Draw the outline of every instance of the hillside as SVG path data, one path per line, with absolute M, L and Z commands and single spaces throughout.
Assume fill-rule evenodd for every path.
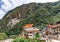
M 2 20 L 0 20 L 0 25 L 1 29 L 0 27 L 0 32 L 4 32 L 12 34 L 18 34 L 21 33 L 21 32 L 23 29 L 24 24 L 28 24 L 29 23 L 33 24 L 34 27 L 38 27 L 40 30 L 46 27 L 47 27 L 48 24 L 57 23 L 55 22 L 60 21 L 60 0 L 59 2 L 51 3 L 34 3 L 24 4 L 20 6 L 15 8 L 16 9 L 11 10 L 4 16 Z M 14 23 L 14 21 L 15 21 L 15 22 Z M 16 33 L 14 33 L 14 32 L 15 32 Z

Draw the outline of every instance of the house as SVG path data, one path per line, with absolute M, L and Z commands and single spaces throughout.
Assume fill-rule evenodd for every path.
M 49 33 L 49 35 L 47 35 L 51 38 L 55 39 L 59 39 L 60 41 L 60 23 L 56 24 L 49 24 L 47 28 L 47 29 Z
M 25 24 L 24 26 L 24 30 L 25 34 L 24 35 L 29 37 L 27 38 L 34 38 L 36 33 L 40 33 L 39 29 L 35 27 L 33 27 L 33 24 Z

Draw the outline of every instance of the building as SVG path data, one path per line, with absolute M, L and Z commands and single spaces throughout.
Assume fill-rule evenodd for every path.
M 56 24 L 50 24 L 52 25 L 49 24 L 47 29 L 49 33 L 48 37 L 49 36 L 51 38 L 60 40 L 60 23 Z
M 33 24 L 25 24 L 24 26 L 24 30 L 25 34 L 24 35 L 29 37 L 27 38 L 34 38 L 36 33 L 40 33 L 39 29 L 35 27 L 33 27 Z

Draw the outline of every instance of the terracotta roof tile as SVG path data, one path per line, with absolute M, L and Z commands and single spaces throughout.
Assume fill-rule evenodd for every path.
M 31 28 L 33 25 L 34 24 L 25 24 L 23 28 Z

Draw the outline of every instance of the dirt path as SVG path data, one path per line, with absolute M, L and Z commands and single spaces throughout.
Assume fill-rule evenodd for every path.
M 51 41 L 49 40 L 46 42 L 60 42 L 59 40 L 55 40 L 53 38 Z
M 5 40 L 1 40 L 0 42 L 10 42 L 14 39 L 7 39 Z
M 52 42 L 60 42 L 59 40 L 56 40 L 52 39 Z

